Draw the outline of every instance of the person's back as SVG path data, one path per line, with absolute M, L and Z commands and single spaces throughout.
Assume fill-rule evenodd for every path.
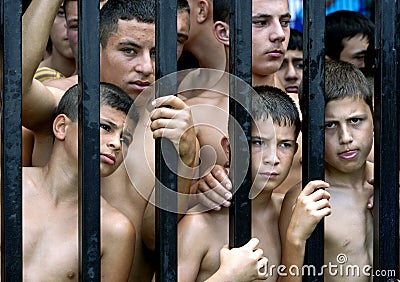
M 326 215 L 325 220 L 325 264 L 339 264 L 344 268 L 348 269 L 352 267 L 359 270 L 360 276 L 356 274 L 335 274 L 326 270 L 324 274 L 327 281 L 369 281 L 369 277 L 362 272 L 364 267 L 372 265 L 372 258 L 373 220 L 371 212 L 367 208 L 367 202 L 373 194 L 373 187 L 367 181 L 373 177 L 373 164 L 367 162 L 367 158 L 372 146 L 373 136 L 372 109 L 372 94 L 362 73 L 352 64 L 336 61 L 328 61 L 325 66 L 325 181 L 312 181 L 302 190 L 300 184 L 287 192 L 283 203 L 280 221 L 280 231 L 284 238 L 289 238 L 283 245 L 286 250 L 298 259 L 304 256 L 305 241 L 314 229 L 317 222 Z M 302 254 L 297 254 L 290 246 L 294 241 L 303 246 Z M 299 264 L 293 261 L 285 261 L 288 265 Z M 290 281 L 294 281 L 295 277 L 289 277 Z M 316 190 L 325 187 L 326 191 Z
M 297 148 L 296 141 L 300 125 L 300 121 L 296 106 L 287 94 L 276 88 L 263 86 L 254 89 L 261 95 L 252 94 L 252 114 L 253 118 L 252 129 L 252 179 L 253 183 L 251 192 L 252 204 L 252 235 L 260 240 L 259 247 L 266 251 L 270 265 L 279 265 L 281 253 L 278 223 L 281 201 L 280 197 L 273 195 L 272 191 L 287 177 Z M 205 208 L 199 205 L 195 207 L 178 224 L 178 269 L 179 281 L 204 281 L 217 271 L 220 264 L 219 253 L 222 247 L 229 242 L 229 210 L 203 212 Z M 221 143 L 229 160 L 229 142 L 225 136 Z M 270 277 L 273 281 L 277 279 L 277 272 L 271 272 Z
M 328 58 L 352 63 L 359 68 L 365 67 L 365 57 L 369 44 L 374 44 L 374 23 L 365 16 L 358 12 L 344 10 L 340 10 L 327 15 L 326 18 L 325 54 Z

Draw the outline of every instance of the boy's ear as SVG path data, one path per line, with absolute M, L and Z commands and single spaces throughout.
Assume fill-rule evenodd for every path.
M 63 141 L 65 139 L 66 133 L 66 128 L 67 120 L 69 120 L 69 119 L 66 115 L 62 114 L 60 114 L 54 119 L 53 126 L 53 133 L 56 139 Z
M 229 46 L 229 26 L 227 23 L 220 21 L 218 21 L 214 23 L 214 36 L 216 37 L 217 41 L 225 45 L 225 46 Z
M 210 6 L 207 0 L 200 0 L 197 2 L 196 11 L 195 9 L 196 14 L 194 15 L 196 18 L 197 23 L 201 24 L 202 23 L 206 21 L 209 16 L 211 11 Z
M 230 147 L 229 140 L 225 135 L 221 140 L 221 145 L 228 160 L 230 160 Z

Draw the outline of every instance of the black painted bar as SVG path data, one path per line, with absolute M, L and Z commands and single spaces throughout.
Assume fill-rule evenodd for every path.
M 396 270 L 397 278 L 399 277 L 399 215 L 399 195 L 399 134 L 398 130 L 399 126 L 399 100 L 400 78 L 398 65 L 399 61 L 399 34 L 398 36 L 400 11 L 398 1 L 389 1 L 375 0 L 375 46 L 377 57 L 374 93 L 375 111 L 374 115 L 375 123 L 375 139 L 374 174 L 375 178 L 374 217 L 374 270 Z M 385 277 L 376 277 L 373 281 L 388 281 Z
M 83 281 L 101 281 L 100 232 L 100 174 L 99 170 L 100 166 L 99 146 L 100 142 L 99 131 L 99 80 L 100 76 L 99 59 L 100 52 L 99 47 L 99 0 L 86 0 L 84 1 L 78 1 L 79 7 L 79 79 L 79 88 L 82 98 L 82 102 L 79 108 L 79 207 L 80 211 L 79 215 L 79 235 L 80 249 L 79 253 L 80 265 L 80 279 Z
M 252 182 L 251 179 L 251 118 L 248 110 L 251 109 L 251 88 L 241 83 L 231 77 L 230 81 L 229 90 L 230 97 L 229 108 L 230 115 L 229 120 L 230 124 L 229 136 L 232 154 L 231 159 L 231 168 L 230 177 L 232 181 L 233 191 L 232 204 L 230 208 L 229 227 L 229 243 L 230 247 L 238 247 L 247 243 L 251 237 L 251 201 L 249 197 Z M 252 71 L 251 45 L 252 39 L 251 21 L 252 9 L 252 0 L 230 0 L 230 35 L 230 56 L 229 60 L 230 64 L 230 73 L 235 76 L 241 79 L 250 86 L 252 79 L 251 75 Z M 240 133 L 243 129 L 246 138 L 241 137 Z M 240 175 L 247 175 L 242 182 Z M 235 119 L 237 123 L 232 122 Z
M 2 281 L 22 281 L 22 175 L 21 134 L 22 125 L 21 121 L 22 83 L 22 51 L 21 35 L 22 27 L 21 23 L 22 9 L 22 4 L 21 0 L 1 0 L 2 26 L 4 30 L 3 44 L 3 75 L 2 136 L 2 161 L 1 165 L 2 171 L 1 179 L 2 191 L 1 214 L 2 231 L 1 236 L 1 259 Z
M 177 154 L 172 142 L 164 138 L 158 138 L 155 146 L 156 182 L 155 190 L 156 206 L 156 255 L 158 253 L 156 277 L 156 281 L 177 281 L 177 214 L 174 212 L 177 208 L 177 194 L 170 191 L 177 191 Z M 176 16 L 177 12 L 177 4 L 176 0 L 165 0 L 161 1 L 156 1 L 156 79 L 158 80 L 166 75 L 177 72 L 177 53 L 176 49 L 177 45 L 177 20 Z M 156 84 L 156 97 L 175 94 L 176 84 L 176 79 L 170 75 L 167 81 L 165 79 Z
M 320 32 L 325 29 L 325 1 L 315 0 L 303 1 L 303 9 L 304 13 L 303 18 L 303 44 L 304 60 L 303 89 L 305 100 L 302 128 L 303 140 L 303 149 L 302 178 L 303 188 L 310 180 L 324 179 L 324 110 L 325 106 L 324 101 L 324 72 L 325 68 L 324 57 L 325 32 Z M 324 263 L 324 220 L 321 220 L 308 240 L 306 245 L 305 264 L 310 265 L 314 265 L 316 269 L 320 269 Z M 325 277 L 316 275 L 303 276 L 303 281 L 323 281 Z

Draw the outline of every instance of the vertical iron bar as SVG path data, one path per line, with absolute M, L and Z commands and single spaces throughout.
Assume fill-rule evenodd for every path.
M 80 273 L 82 281 L 101 281 L 100 244 L 100 174 L 99 170 L 100 166 L 99 153 L 100 148 L 99 125 L 100 110 L 99 95 L 99 80 L 100 76 L 99 59 L 100 52 L 99 47 L 99 4 L 98 0 L 86 0 L 84 1 L 78 1 L 79 7 L 79 11 L 78 15 L 79 19 L 79 60 L 78 64 L 79 70 L 79 89 L 82 100 L 79 109 L 79 211 Z
M 177 153 L 173 144 L 170 140 L 163 138 L 156 139 L 155 149 L 156 179 L 155 193 L 156 203 L 156 253 L 158 253 L 156 281 L 177 281 L 177 215 L 175 211 L 177 210 L 177 194 L 170 191 L 178 192 L 177 181 Z M 156 98 L 167 95 L 175 94 L 176 84 L 175 76 L 171 76 L 166 80 L 161 78 L 177 71 L 177 53 L 176 49 L 177 19 L 177 4 L 176 0 L 164 0 L 162 1 L 156 1 L 156 78 L 158 82 L 156 85 Z
M 229 136 L 232 154 L 231 159 L 231 171 L 230 176 L 233 186 L 233 191 L 232 204 L 229 210 L 230 214 L 229 221 L 229 243 L 230 247 L 237 247 L 245 244 L 251 239 L 251 201 L 249 195 L 251 187 L 251 155 L 249 151 L 251 150 L 251 118 L 248 110 L 251 109 L 251 96 L 252 70 L 251 46 L 252 38 L 251 22 L 252 10 L 252 0 L 230 0 L 230 20 L 229 24 L 230 28 L 230 73 L 248 83 L 247 87 L 242 83 L 238 83 L 237 79 L 230 77 L 229 91 L 230 97 L 229 107 L 230 117 L 229 116 L 230 129 Z M 246 175 L 245 179 L 241 182 L 240 175 Z M 240 134 L 242 130 L 247 138 Z M 231 122 L 234 120 L 238 122 Z
M 302 129 L 303 137 L 303 163 L 302 178 L 303 188 L 310 180 L 324 179 L 324 116 L 325 109 L 324 94 L 325 89 L 324 84 L 324 76 L 325 66 L 324 59 L 325 37 L 325 32 L 320 32 L 325 30 L 325 1 L 315 0 L 303 1 L 303 7 L 304 15 L 303 19 L 304 29 L 303 37 L 304 55 L 304 74 L 303 78 L 304 106 Z M 321 220 L 308 240 L 306 245 L 305 264 L 315 266 L 317 270 L 321 268 L 324 263 L 324 220 Z M 310 275 L 303 278 L 304 281 L 324 281 L 324 276 Z
M 3 81 L 2 130 L 2 161 L 1 166 L 2 172 L 1 179 L 2 191 L 1 214 L 2 231 L 1 236 L 2 241 L 1 246 L 2 281 L 22 281 L 23 277 L 22 268 L 22 164 L 21 144 L 22 130 L 21 116 L 22 112 L 21 108 L 22 78 L 22 36 L 21 38 L 22 28 L 21 22 L 22 16 L 22 0 L 4 0 L 1 7 L 2 17 L 2 26 L 4 33 L 2 40 L 4 49 L 2 54 L 3 58 Z
M 397 278 L 399 274 L 399 232 L 399 204 L 398 200 L 399 186 L 399 131 L 394 129 L 399 128 L 399 75 L 398 60 L 399 38 L 398 32 L 400 11 L 398 1 L 387 1 L 377 0 L 375 12 L 375 47 L 377 54 L 374 103 L 375 107 L 375 139 L 374 174 L 375 178 L 374 217 L 374 270 L 396 270 Z M 386 277 L 374 277 L 374 281 L 387 281 Z

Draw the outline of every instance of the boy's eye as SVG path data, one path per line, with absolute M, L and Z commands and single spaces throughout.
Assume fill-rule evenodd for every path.
M 335 123 L 333 122 L 327 122 L 329 123 L 325 123 L 325 128 L 330 129 L 335 128 Z
M 132 139 L 127 136 L 121 136 L 120 139 L 120 141 L 126 145 L 127 146 L 129 146 L 131 144 L 132 140 Z
M 278 147 L 283 148 L 291 148 L 292 146 L 292 144 L 288 142 L 286 142 L 278 144 Z
M 253 20 L 252 23 L 254 26 L 263 26 L 267 25 L 267 21 L 265 20 Z
M 263 144 L 264 143 L 260 140 L 253 140 L 252 143 L 252 145 L 257 146 L 262 146 Z
M 288 27 L 290 24 L 290 20 L 281 20 L 281 26 L 284 27 Z
M 138 53 L 133 49 L 131 48 L 125 48 L 121 50 L 126 54 L 130 55 L 134 55 Z
M 295 64 L 295 68 L 300 69 L 302 70 L 303 68 L 303 63 L 297 63 L 299 64 Z
M 351 124 L 357 124 L 361 122 L 361 119 L 359 118 L 351 118 L 350 121 Z
M 109 126 L 105 124 L 100 124 L 100 128 L 108 132 L 112 131 L 111 130 L 110 126 Z

